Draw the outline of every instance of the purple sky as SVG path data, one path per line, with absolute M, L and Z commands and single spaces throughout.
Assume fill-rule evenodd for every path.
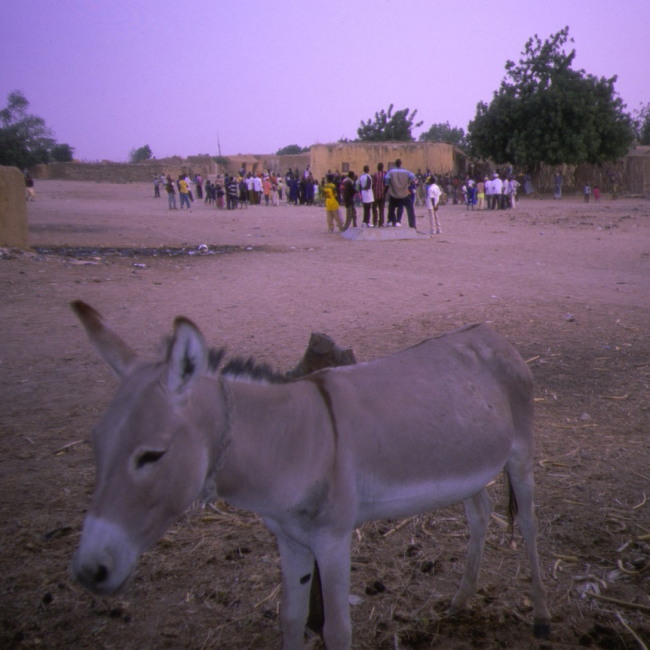
M 480 100 L 489 102 L 504 76 L 506 59 L 517 60 L 528 38 L 537 33 L 543 40 L 568 25 L 577 55 L 573 66 L 600 77 L 619 76 L 615 87 L 630 111 L 650 102 L 650 0 L 556 0 L 532 1 L 338 0 L 311 2 L 307 0 L 173 0 L 2 0 L 4 27 L 0 43 L 0 105 L 4 108 L 9 91 L 21 90 L 30 103 L 29 112 L 44 118 L 58 142 L 73 146 L 76 159 L 127 161 L 130 150 L 149 144 L 155 157 L 207 153 L 216 156 L 219 137 L 222 156 L 243 153 L 271 153 L 284 146 L 334 142 L 341 137 L 355 138 L 359 123 L 393 103 L 396 108 L 418 109 L 417 119 L 425 121 L 415 136 L 434 123 L 446 122 L 466 130 Z

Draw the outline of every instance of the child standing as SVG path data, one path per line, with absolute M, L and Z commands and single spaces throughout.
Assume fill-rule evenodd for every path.
M 485 181 L 479 180 L 476 184 L 477 210 L 483 210 L 485 207 Z
M 441 188 L 437 185 L 435 177 L 431 176 L 426 181 L 427 185 L 426 202 L 429 215 L 429 219 L 430 229 L 429 234 L 441 234 L 441 229 L 438 214 L 438 209 L 441 193 Z
M 325 200 L 325 204 L 327 223 L 328 232 L 334 232 L 334 225 L 336 224 L 340 232 L 343 231 L 343 224 L 339 210 L 339 204 L 336 197 L 337 193 L 337 189 L 334 183 L 334 178 L 331 174 L 327 176 L 327 182 L 323 187 L 323 195 Z

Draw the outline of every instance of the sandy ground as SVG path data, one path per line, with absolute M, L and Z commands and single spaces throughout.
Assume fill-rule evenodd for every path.
M 580 199 L 524 199 L 515 210 L 477 213 L 455 205 L 442 208 L 443 234 L 424 240 L 356 243 L 326 232 L 323 207 L 257 207 L 229 212 L 195 202 L 192 213 L 167 211 L 166 198 L 152 199 L 150 186 L 41 181 L 28 208 L 32 253 L 3 251 L 0 261 L 0 313 L 2 317 L 0 455 L 1 647 L 154 648 L 279 648 L 279 566 L 273 540 L 255 516 L 218 504 L 218 510 L 196 508 L 181 518 L 161 542 L 144 555 L 136 577 L 120 596 L 106 600 L 88 595 L 69 579 L 68 569 L 93 484 L 93 461 L 87 435 L 116 387 L 114 380 L 92 351 L 67 304 L 81 298 L 96 307 L 141 354 L 155 355 L 176 314 L 192 317 L 211 343 L 287 370 L 300 359 L 312 331 L 326 332 L 366 361 L 465 323 L 486 321 L 506 336 L 528 362 L 536 379 L 538 512 L 543 566 L 553 617 L 552 641 L 535 643 L 530 634 L 527 566 L 518 536 L 515 550 L 497 521 L 491 526 L 479 593 L 468 616 L 452 620 L 444 615 L 462 570 L 467 535 L 461 507 L 404 521 L 367 524 L 354 535 L 352 584 L 355 648 L 442 648 L 547 647 L 638 648 L 650 641 L 650 373 L 650 202 L 632 199 L 585 204 Z M 493 487 L 498 512 L 504 513 L 499 482 Z M 199 244 L 209 245 L 209 254 L 197 254 Z

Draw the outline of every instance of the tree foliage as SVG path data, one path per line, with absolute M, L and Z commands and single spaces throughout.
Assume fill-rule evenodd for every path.
M 357 130 L 358 140 L 364 142 L 401 141 L 413 141 L 414 139 L 411 133 L 412 128 L 421 126 L 423 122 L 414 123 L 415 116 L 417 112 L 417 108 L 410 113 L 408 108 L 398 110 L 393 114 L 393 104 L 391 104 L 387 111 L 382 110 L 375 113 L 374 120 L 370 119 L 365 122 L 362 120 L 361 125 Z
M 219 155 L 213 157 L 214 162 L 223 168 L 226 169 L 228 168 L 230 163 L 229 158 L 224 156 Z
M 47 163 L 57 159 L 62 153 L 64 146 L 72 159 L 73 149 L 68 145 L 60 145 L 56 143 L 51 131 L 46 125 L 43 119 L 28 113 L 29 103 L 22 92 L 15 90 L 8 95 L 6 107 L 0 111 L 0 165 L 16 166 L 21 169 L 25 169 L 37 164 Z
M 296 154 L 305 153 L 310 151 L 310 147 L 301 147 L 296 144 L 292 144 L 284 147 L 280 149 L 276 152 L 276 155 L 289 155 Z
M 650 103 L 647 103 L 634 112 L 634 126 L 637 140 L 640 145 L 650 145 Z
M 491 159 L 500 164 L 507 162 L 533 168 L 542 163 L 553 165 L 557 164 L 600 163 L 621 158 L 627 151 L 634 136 L 631 118 L 624 111 L 625 106 L 614 90 L 615 77 L 600 79 L 581 70 L 572 70 L 575 50 L 565 53 L 564 47 L 569 39 L 569 28 L 566 27 L 542 42 L 537 35 L 527 41 L 520 62 L 507 61 L 505 67 L 507 74 L 489 105 L 483 102 L 478 103 L 475 119 L 469 124 L 469 138 L 473 153 Z
M 52 149 L 50 153 L 50 157 L 52 162 L 71 162 L 73 159 L 73 149 L 67 144 L 56 144 Z
M 425 132 L 421 133 L 418 139 L 421 142 L 440 142 L 452 144 L 460 148 L 465 148 L 466 144 L 465 131 L 461 128 L 451 127 L 448 121 L 445 123 L 435 123 Z
M 136 149 L 131 149 L 129 155 L 129 159 L 131 163 L 137 163 L 145 161 L 151 159 L 153 154 L 148 144 Z

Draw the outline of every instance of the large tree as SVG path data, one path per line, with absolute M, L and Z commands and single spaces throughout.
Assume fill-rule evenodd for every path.
M 410 113 L 408 108 L 398 110 L 393 114 L 393 104 L 391 104 L 387 111 L 382 110 L 375 113 L 374 120 L 370 119 L 365 122 L 362 120 L 361 125 L 357 130 L 358 140 L 365 142 L 398 141 L 413 141 L 414 139 L 411 133 L 412 128 L 421 126 L 422 122 L 414 123 L 415 116 L 417 112 L 417 108 Z
M 469 137 L 472 150 L 476 155 L 491 159 L 500 164 L 507 162 L 535 169 L 540 163 L 555 164 L 601 163 L 624 156 L 634 137 L 633 124 L 614 88 L 616 77 L 600 79 L 582 70 L 571 69 L 576 50 L 565 53 L 564 47 L 569 39 L 569 28 L 565 27 L 544 42 L 536 35 L 527 42 L 520 62 L 507 61 L 505 66 L 507 74 L 489 105 L 483 102 L 478 104 L 475 118 L 469 125 Z
M 62 152 L 61 147 L 66 147 L 71 159 L 72 148 L 67 145 L 58 145 L 53 137 L 52 132 L 46 125 L 43 119 L 28 113 L 29 103 L 22 92 L 14 91 L 8 95 L 6 107 L 0 111 L 0 165 L 16 166 L 23 170 L 36 164 L 51 162 L 53 151 L 59 157 Z
M 463 149 L 466 145 L 465 131 L 461 128 L 455 127 L 451 127 L 448 121 L 445 123 L 435 123 L 425 132 L 421 133 L 418 139 L 421 142 L 437 142 L 450 143 Z

